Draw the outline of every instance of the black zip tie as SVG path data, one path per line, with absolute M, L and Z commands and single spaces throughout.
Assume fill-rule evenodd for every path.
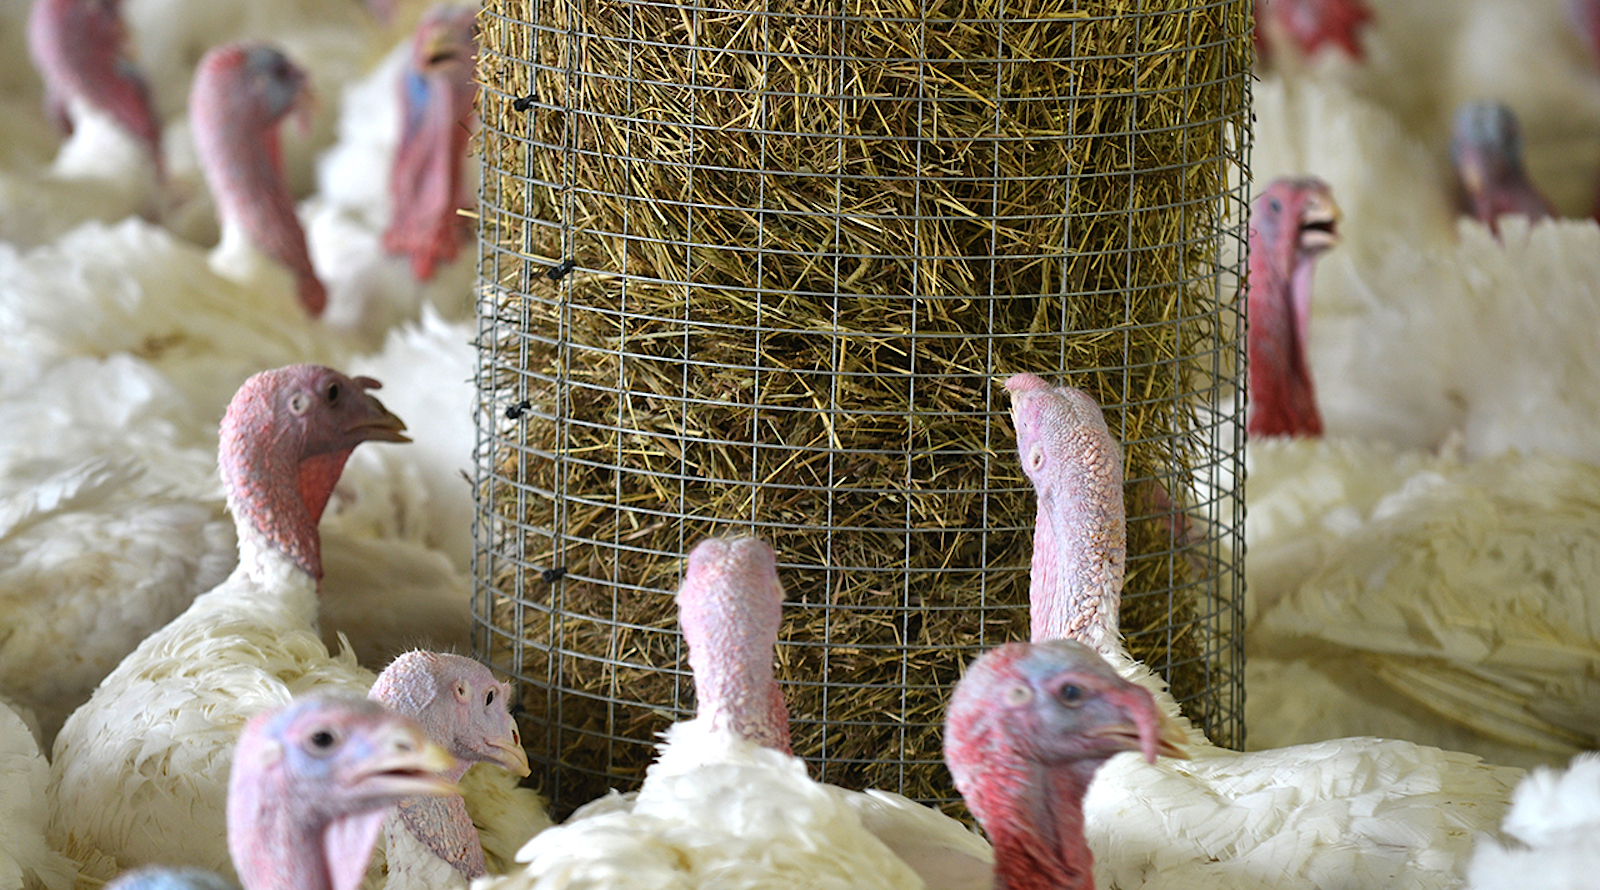
M 571 259 L 567 259 L 552 267 L 546 272 L 546 276 L 553 281 L 559 281 L 574 270 L 575 266 L 575 261 Z
M 541 571 L 541 579 L 548 584 L 553 584 L 563 578 L 565 574 L 565 567 L 554 567 Z
M 528 400 L 524 400 L 506 408 L 504 413 L 507 420 L 518 420 L 527 414 L 531 409 L 531 402 Z
M 516 98 L 512 103 L 513 109 L 519 112 L 527 112 L 532 108 L 536 100 L 534 95 L 530 94 L 526 96 Z

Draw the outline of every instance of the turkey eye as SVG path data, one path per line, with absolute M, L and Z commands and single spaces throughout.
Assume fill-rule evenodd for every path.
M 495 698 L 495 690 L 491 689 L 486 693 L 485 705 L 490 707 L 493 703 Z
M 1274 198 L 1268 200 L 1268 209 L 1275 214 L 1280 213 L 1282 209 L 1282 205 L 1280 200 Z
M 328 730 L 318 730 L 311 735 L 309 740 L 316 749 L 325 751 L 331 748 L 334 744 L 336 740 L 334 734 Z
M 327 390 L 327 400 L 331 403 L 337 401 L 340 393 L 340 386 L 335 382 L 334 384 L 330 384 Z
M 1085 696 L 1084 689 L 1074 684 L 1066 684 L 1057 691 L 1056 698 L 1062 705 L 1075 708 L 1082 704 Z

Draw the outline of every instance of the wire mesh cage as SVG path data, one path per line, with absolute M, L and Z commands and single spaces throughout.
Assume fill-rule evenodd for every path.
M 489 0 L 480 19 L 482 162 L 479 319 L 481 344 L 475 623 L 477 654 L 520 682 L 530 761 L 558 813 L 638 779 L 653 756 L 654 733 L 693 713 L 692 688 L 672 602 L 685 553 L 707 535 L 755 533 L 776 547 L 787 600 L 777 668 L 790 706 L 795 749 L 825 782 L 892 789 L 941 805 L 956 796 L 939 756 L 942 715 L 951 686 L 978 651 L 1025 635 L 1034 501 L 1016 455 L 1003 379 L 1024 370 L 1088 389 L 1126 447 L 1130 552 L 1121 625 L 1134 654 L 1167 676 L 1186 712 L 1222 745 L 1242 742 L 1240 445 L 1233 383 L 1239 374 L 1250 58 L 1248 0 L 738 0 L 708 4 L 604 0 Z

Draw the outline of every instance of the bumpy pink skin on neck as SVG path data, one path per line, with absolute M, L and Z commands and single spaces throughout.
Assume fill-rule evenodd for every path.
M 473 107 L 476 94 L 473 31 L 475 14 L 471 8 L 453 7 L 433 10 L 418 26 L 410 62 L 401 77 L 402 130 L 388 180 L 392 219 L 382 238 L 385 251 L 410 257 L 414 278 L 430 281 L 437 267 L 455 259 L 472 228 L 459 212 L 473 204 L 464 187 L 463 169 L 467 144 L 476 122 Z
M 217 199 L 222 219 L 240 226 L 259 250 L 284 266 L 295 277 L 298 298 L 309 316 L 318 318 L 326 307 L 327 294 L 311 263 L 308 246 L 283 170 L 279 123 L 296 108 L 296 102 L 270 108 L 263 98 L 261 85 L 270 79 L 304 95 L 304 73 L 290 65 L 272 70 L 253 69 L 249 61 L 262 59 L 265 46 L 240 42 L 212 49 L 201 61 L 191 90 L 190 111 L 198 156 L 206 179 Z
M 1093 855 L 1085 839 L 1081 802 L 1101 761 L 1082 762 L 1071 767 L 1047 770 L 1026 761 L 1016 741 L 1007 740 L 1011 744 L 999 743 L 985 758 L 983 781 L 961 789 L 965 803 L 981 819 L 995 851 L 995 890 L 1093 890 Z M 1041 806 L 1040 799 L 1052 802 L 1048 808 Z
M 1318 252 L 1300 249 L 1300 216 L 1310 191 L 1317 190 L 1326 195 L 1326 186 L 1314 180 L 1278 180 L 1256 200 L 1252 223 L 1247 306 L 1249 312 L 1247 342 L 1249 357 L 1248 383 L 1250 400 L 1246 431 L 1252 436 L 1320 436 L 1324 432 L 1308 357 L 1309 322 L 1312 275 Z
M 787 708 L 771 667 L 781 622 L 782 590 L 777 578 L 775 558 L 770 546 L 754 538 L 705 540 L 690 552 L 685 577 L 678 594 L 679 620 L 689 651 L 689 661 L 694 674 L 698 717 L 758 744 L 792 754 Z
M 1005 382 L 1012 397 L 1012 414 L 1024 471 L 1036 489 L 1037 510 L 1030 584 L 1031 640 L 1077 639 L 1102 652 L 1118 642 L 1118 612 L 1126 562 L 1126 530 L 1121 449 L 1108 430 L 1100 407 L 1084 392 L 1068 387 L 1054 387 L 1035 375 L 1021 373 Z
M 45 83 L 48 109 L 67 123 L 65 104 L 70 98 L 84 101 L 104 111 L 145 147 L 153 163 L 158 181 L 164 177 L 160 121 L 154 110 L 148 85 L 126 56 L 127 30 L 120 16 L 120 0 L 39 0 L 31 9 L 27 27 L 28 47 Z

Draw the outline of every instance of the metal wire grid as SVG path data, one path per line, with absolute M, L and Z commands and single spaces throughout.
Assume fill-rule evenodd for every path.
M 767 34 L 765 65 L 811 66 L 832 73 L 828 92 L 766 89 L 759 103 L 814 102 L 838 108 L 829 132 L 771 126 L 766 113 L 742 126 L 759 147 L 750 164 L 729 163 L 706 147 L 730 126 L 701 116 L 702 103 L 744 99 L 745 86 L 680 83 L 689 104 L 665 112 L 632 101 L 652 84 L 635 61 L 656 53 L 714 54 L 722 50 L 646 34 L 634 18 L 659 3 L 534 1 L 488 5 L 482 39 L 484 165 L 480 254 L 481 390 L 474 649 L 518 681 L 538 725 L 524 727 L 531 762 L 559 811 L 629 782 L 650 756 L 650 731 L 693 714 L 686 659 L 668 610 L 639 608 L 671 599 L 684 553 L 705 536 L 744 531 L 777 543 L 790 616 L 809 615 L 778 647 L 786 695 L 815 705 L 791 715 L 797 747 L 821 779 L 849 784 L 868 769 L 874 784 L 949 803 L 948 781 L 917 785 L 912 777 L 943 769 L 936 751 L 908 749 L 908 738 L 938 730 L 949 679 L 930 680 L 930 651 L 963 664 L 984 648 L 1025 635 L 1027 550 L 994 544 L 1030 539 L 1033 493 L 1018 471 L 1006 397 L 991 383 L 1029 369 L 1097 388 L 1129 455 L 1130 526 L 1159 525 L 1166 540 L 1129 556 L 1129 573 L 1163 580 L 1126 593 L 1125 612 L 1142 604 L 1183 619 L 1126 631 L 1131 647 L 1173 652 L 1162 665 L 1186 710 L 1220 744 L 1242 744 L 1242 499 L 1236 496 L 1242 440 L 1233 383 L 1241 367 L 1238 287 L 1243 278 L 1245 189 L 1238 182 L 1147 206 L 1022 205 L 996 183 L 1062 190 L 1098 177 L 1127 179 L 1185 173 L 1207 163 L 1245 167 L 1249 141 L 1239 106 L 1179 122 L 1175 129 L 1229 129 L 1230 157 L 1198 156 L 1140 167 L 1142 131 L 1110 129 L 1103 144 L 1123 154 L 1103 165 L 1025 175 L 1001 169 L 1002 121 L 1030 99 L 993 94 L 995 132 L 972 141 L 995 157 L 984 175 L 937 170 L 946 186 L 990 189 L 988 251 L 864 251 L 849 230 L 894 223 L 920 228 L 948 225 L 953 212 L 927 191 L 926 123 L 955 99 L 918 90 L 911 133 L 852 133 L 846 122 L 863 101 L 845 52 L 803 51 L 781 39 L 785 28 L 817 26 L 833 34 L 870 24 L 843 7 L 818 16 L 770 4 L 741 14 Z M 839 165 L 775 166 L 774 145 L 812 139 L 846 159 L 855 143 L 903 142 L 916 159 L 910 170 L 852 174 Z M 1111 257 L 1127 269 L 1110 287 L 1072 281 L 1066 265 L 1034 293 L 1011 291 L 1004 266 L 1049 263 L 1064 252 Z M 906 290 L 880 330 L 859 325 L 846 309 L 871 263 L 907 262 Z M 785 204 L 784 184 L 833 184 L 826 251 L 779 241 L 770 232 L 817 218 L 817 208 Z M 1022 23 L 1000 17 L 972 20 L 996 33 L 994 57 L 961 60 L 972 65 L 1126 64 L 1137 72 L 1145 53 L 1008 60 L 1004 34 Z M 1185 104 L 1198 91 L 1248 84 L 1248 72 L 1217 65 L 1139 100 Z M 871 24 L 915 30 L 918 53 L 873 60 L 935 77 L 924 10 Z M 1060 218 L 1061 242 L 1036 253 L 1007 253 L 1000 229 Z M 864 212 L 844 198 L 851 178 L 910 196 L 909 212 Z M 1140 337 L 1157 327 L 1195 330 L 1183 355 L 1147 356 Z M 1140 254 L 1175 247 L 1191 261 L 1167 280 L 1141 278 Z M 1119 324 L 1083 329 L 1079 304 L 1092 297 L 1125 305 Z M 974 637 L 938 642 L 927 630 L 975 610 L 984 616 Z M 978 269 L 969 292 L 941 288 L 930 268 L 958 262 Z M 694 181 L 748 178 L 745 200 L 707 200 Z M 695 305 L 708 292 L 750 306 L 750 317 L 731 321 Z M 750 271 L 746 282 L 707 274 L 707 250 L 732 257 Z M 1089 370 L 1072 364 L 1084 339 L 1108 342 L 1114 359 Z M 1175 243 L 1145 242 L 1146 217 L 1182 217 Z M 621 70 L 584 63 L 599 41 L 626 44 Z M 709 220 L 734 215 L 753 222 L 750 242 L 721 237 Z M 689 184 L 680 197 L 639 187 L 643 169 Z M 647 131 L 669 126 L 681 132 L 678 154 L 654 154 Z M 1016 325 L 1016 298 L 1057 298 L 1030 324 Z M 983 330 L 952 330 L 932 318 L 954 303 Z M 726 8 L 675 5 L 691 31 Z M 1148 436 L 1131 421 L 1154 411 L 1179 421 Z M 971 503 L 957 521 L 926 515 L 927 503 Z M 897 662 L 888 698 L 882 672 L 863 682 L 858 665 Z M 1052 369 L 1009 363 L 1043 341 Z M 847 637 L 863 618 L 890 626 L 886 638 Z M 785 363 L 802 340 L 824 358 L 806 368 Z M 888 745 L 844 752 L 851 735 L 877 733 Z M 1092 245 L 1074 235 L 1108 225 L 1123 237 Z M 1071 117 L 1062 133 L 1034 139 L 1065 145 L 1084 137 Z M 860 403 L 850 393 L 875 387 L 905 399 Z M 588 30 L 597 16 L 624 20 L 621 36 Z M 1241 5 L 1222 0 L 1167 12 L 1200 15 Z M 629 97 L 621 107 L 592 101 L 609 83 Z M 1134 311 L 1152 293 L 1168 303 L 1158 319 Z M 890 430 L 864 447 L 843 427 Z M 808 263 L 813 274 L 781 279 L 771 268 Z M 1162 396 L 1139 395 L 1159 375 L 1172 381 Z M 1151 491 L 1183 493 L 1179 504 L 1132 495 Z M 862 468 L 887 464 L 895 471 L 859 483 Z M 622 136 L 608 144 L 585 136 L 610 125 Z M 926 595 L 953 586 L 968 592 L 960 602 Z M 863 351 L 888 356 L 888 366 L 852 362 Z M 722 451 L 743 455 L 738 465 L 696 457 Z M 944 482 L 952 465 L 977 469 L 954 484 Z M 712 425 L 705 418 L 733 413 L 740 422 Z M 558 98 L 533 85 L 565 83 Z M 678 226 L 651 226 L 676 212 Z

